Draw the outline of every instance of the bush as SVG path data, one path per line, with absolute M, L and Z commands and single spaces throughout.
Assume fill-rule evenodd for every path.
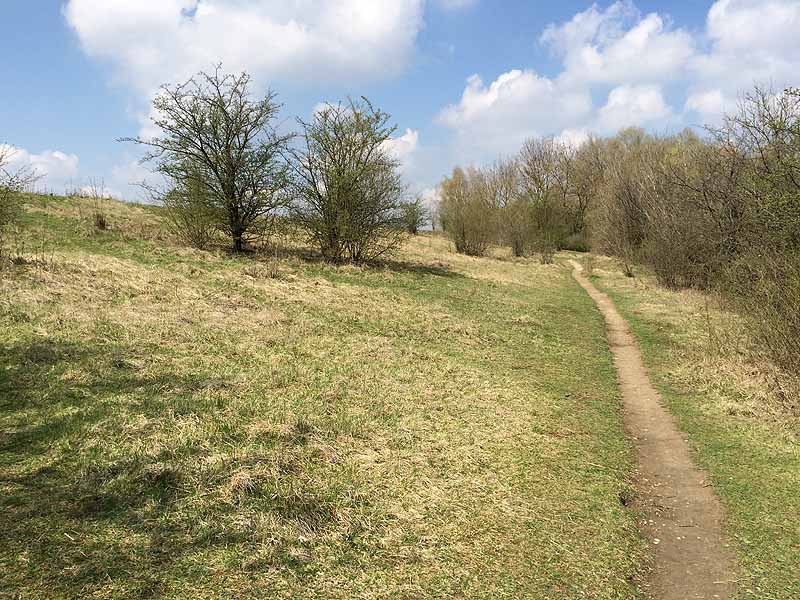
M 417 198 L 412 201 L 406 203 L 402 205 L 403 224 L 406 232 L 412 235 L 417 235 L 420 229 L 426 225 L 429 221 L 429 217 L 428 212 L 423 203 L 421 198 Z
M 589 243 L 584 232 L 569 234 L 561 243 L 560 249 L 564 250 L 584 253 L 589 252 L 590 248 Z
M 185 243 L 200 250 L 206 249 L 214 238 L 217 231 L 217 224 L 222 217 L 211 201 L 205 196 L 205 187 L 189 181 L 172 189 L 163 198 L 167 219 L 173 232 Z
M 445 178 L 441 185 L 440 217 L 443 229 L 454 243 L 457 252 L 472 256 L 483 256 L 497 236 L 497 207 L 486 174 L 476 169 L 463 170 L 457 167 L 450 178 Z
M 389 125 L 390 115 L 372 107 L 367 99 L 357 102 L 350 100 L 347 104 L 327 105 L 316 113 L 311 123 L 301 121 L 303 148 L 292 152 L 293 185 L 297 199 L 292 209 L 295 219 L 306 231 L 310 240 L 319 250 L 325 259 L 334 262 L 363 262 L 373 260 L 395 249 L 402 240 L 403 230 L 402 198 L 405 192 L 399 172 L 399 162 L 388 153 L 386 144 L 396 128 Z
M 789 373 L 800 374 L 798 359 L 800 355 L 800 251 L 785 253 L 773 251 L 743 255 L 726 268 L 719 280 L 718 289 L 751 324 L 753 335 L 774 362 Z

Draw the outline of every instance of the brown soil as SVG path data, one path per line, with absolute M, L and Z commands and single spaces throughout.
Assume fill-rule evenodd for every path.
M 592 298 L 605 318 L 609 345 L 613 355 L 623 396 L 626 430 L 636 444 L 639 465 L 636 485 L 638 492 L 633 508 L 643 515 L 641 528 L 652 548 L 652 570 L 638 583 L 647 598 L 670 600 L 732 598 L 735 593 L 735 560 L 722 533 L 723 514 L 720 503 L 703 472 L 693 464 L 687 443 L 650 381 L 637 345 L 624 318 L 619 314 L 609 297 L 595 288 L 575 261 L 570 261 L 574 267 L 573 276 Z

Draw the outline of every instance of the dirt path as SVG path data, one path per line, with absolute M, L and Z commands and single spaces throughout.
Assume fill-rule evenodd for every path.
M 721 529 L 722 510 L 719 502 L 704 474 L 693 464 L 687 444 L 678 429 L 672 416 L 663 406 L 659 395 L 650 382 L 637 345 L 626 322 L 607 295 L 597 290 L 583 274 L 580 264 L 570 261 L 574 268 L 573 276 L 592 298 L 605 318 L 609 345 L 613 355 L 623 395 L 626 429 L 636 444 L 639 464 L 637 487 L 639 492 L 635 508 L 643 512 L 642 530 L 651 543 L 653 558 L 653 571 L 640 584 L 643 591 L 650 598 L 669 600 L 732 598 L 735 592 L 735 560 L 724 539 Z

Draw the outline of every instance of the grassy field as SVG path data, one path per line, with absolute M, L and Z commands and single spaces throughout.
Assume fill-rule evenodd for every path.
M 634 598 L 631 578 L 641 567 L 643 552 L 632 514 L 621 505 L 632 470 L 632 452 L 622 432 L 619 396 L 601 318 L 565 267 L 499 256 L 476 260 L 452 254 L 446 241 L 430 234 L 415 238 L 390 262 L 371 268 L 328 266 L 295 249 L 241 258 L 183 248 L 170 241 L 154 208 L 105 202 L 109 231 L 94 231 L 86 201 L 38 197 L 26 211 L 24 235 L 14 242 L 16 258 L 0 281 L 0 598 Z
M 781 394 L 770 374 L 770 366 L 762 360 L 753 360 L 740 318 L 722 310 L 702 294 L 690 291 L 674 292 L 658 287 L 646 273 L 634 279 L 625 277 L 611 260 L 597 258 L 593 281 L 611 295 L 642 346 L 644 357 L 655 383 L 679 421 L 681 429 L 688 434 L 698 462 L 710 472 L 715 487 L 726 507 L 728 516 L 727 532 L 737 548 L 742 571 L 740 594 L 742 598 L 785 599 L 800 598 L 800 422 L 800 410 L 792 394 Z

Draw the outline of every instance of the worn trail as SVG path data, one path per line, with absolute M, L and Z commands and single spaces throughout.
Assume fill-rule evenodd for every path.
M 680 433 L 672 416 L 663 406 L 659 395 L 650 381 L 638 347 L 626 322 L 607 295 L 597 290 L 584 275 L 578 262 L 570 261 L 574 268 L 573 276 L 592 298 L 605 318 L 609 345 L 613 355 L 622 391 L 625 410 L 625 426 L 636 445 L 639 462 L 636 507 L 644 516 L 642 529 L 653 550 L 653 569 L 640 584 L 643 591 L 649 598 L 669 600 L 732 598 L 735 592 L 735 560 L 727 545 L 721 529 L 722 508 L 704 473 L 694 465 L 686 441 Z

